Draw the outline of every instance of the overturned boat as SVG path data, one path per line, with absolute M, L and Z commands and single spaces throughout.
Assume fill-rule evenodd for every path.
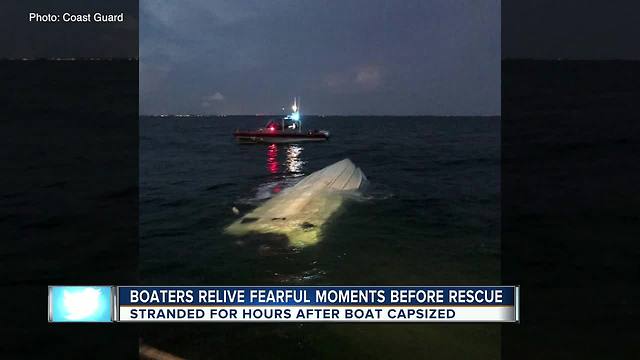
M 322 227 L 332 214 L 338 210 L 347 196 L 362 189 L 367 182 L 366 175 L 348 159 L 344 159 L 309 175 L 292 187 L 284 190 L 260 206 L 225 228 L 225 232 L 237 236 L 247 235 L 252 233 L 273 234 L 278 234 L 286 236 L 291 247 L 303 247 L 315 244 L 320 240 Z
M 234 138 L 240 143 L 287 143 L 318 142 L 329 140 L 329 132 L 325 130 L 309 130 L 303 131 L 302 126 L 302 117 L 300 109 L 299 100 L 294 98 L 294 102 L 292 106 L 292 113 L 280 119 L 271 120 L 262 128 L 255 130 L 236 130 L 233 134 Z

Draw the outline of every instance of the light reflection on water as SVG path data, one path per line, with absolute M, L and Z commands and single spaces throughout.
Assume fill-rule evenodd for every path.
M 288 172 L 294 174 L 298 174 L 302 173 L 304 163 L 301 159 L 301 154 L 304 148 L 300 145 L 293 144 L 288 147 L 287 152 L 287 158 L 286 163 Z
M 277 174 L 279 171 L 279 163 L 277 158 L 278 154 L 278 149 L 276 144 L 272 144 L 268 146 L 267 151 L 267 168 L 270 174 Z
M 265 200 L 265 189 L 270 194 L 267 198 L 274 194 L 277 194 L 285 188 L 292 186 L 298 181 L 293 180 L 304 175 L 304 166 L 306 162 L 302 160 L 303 146 L 297 144 L 283 145 L 271 144 L 266 147 L 266 167 L 270 176 L 266 183 L 264 183 L 258 187 L 256 199 Z M 284 156 L 284 159 L 279 158 Z
M 294 144 L 284 146 L 280 149 L 286 149 L 286 152 L 281 152 L 287 155 L 283 162 L 278 159 L 279 151 L 280 150 L 277 144 L 271 144 L 267 146 L 267 168 L 270 174 L 279 174 L 281 165 L 285 166 L 282 175 L 286 177 L 291 174 L 298 177 L 303 171 L 303 167 L 306 163 L 301 159 L 301 155 L 304 148 L 300 145 Z

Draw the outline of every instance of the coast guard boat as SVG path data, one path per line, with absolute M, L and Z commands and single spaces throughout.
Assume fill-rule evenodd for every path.
M 280 119 L 275 119 L 271 120 L 262 128 L 253 131 L 237 130 L 233 133 L 234 138 L 240 143 L 288 143 L 317 142 L 329 140 L 329 132 L 325 130 L 309 130 L 303 131 L 302 126 L 302 117 L 300 111 L 300 103 L 299 99 L 294 98 L 294 102 L 291 108 L 292 113 Z

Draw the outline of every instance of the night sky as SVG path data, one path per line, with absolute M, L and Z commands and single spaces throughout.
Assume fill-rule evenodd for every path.
M 276 114 L 296 96 L 302 97 L 303 112 L 308 114 L 439 115 L 494 115 L 500 113 L 500 0 L 418 0 L 386 1 L 370 0 L 324 1 L 262 0 L 216 1 L 207 0 L 175 1 L 141 0 L 140 5 L 140 114 L 183 113 L 228 114 Z
M 139 31 L 141 113 L 218 113 L 241 114 L 276 113 L 295 96 L 301 96 L 305 113 L 332 114 L 498 114 L 500 106 L 500 58 L 573 59 L 640 59 L 638 15 L 640 11 L 640 0 L 503 0 L 501 9 L 499 0 L 348 0 L 344 1 L 274 0 L 188 0 L 184 1 L 148 0 L 136 0 L 34 0 L 30 1 L 0 0 L 0 19 L 6 31 L 0 32 L 0 58 L 69 57 L 138 57 L 138 27 Z M 48 12 L 125 12 L 125 24 L 34 24 L 27 21 L 29 11 Z

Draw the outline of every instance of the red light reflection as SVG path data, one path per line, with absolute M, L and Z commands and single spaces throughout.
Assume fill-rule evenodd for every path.
M 272 144 L 268 146 L 267 155 L 267 166 L 268 170 L 271 174 L 275 174 L 278 173 L 279 168 L 279 164 L 277 158 L 277 149 L 278 151 L 276 144 Z

